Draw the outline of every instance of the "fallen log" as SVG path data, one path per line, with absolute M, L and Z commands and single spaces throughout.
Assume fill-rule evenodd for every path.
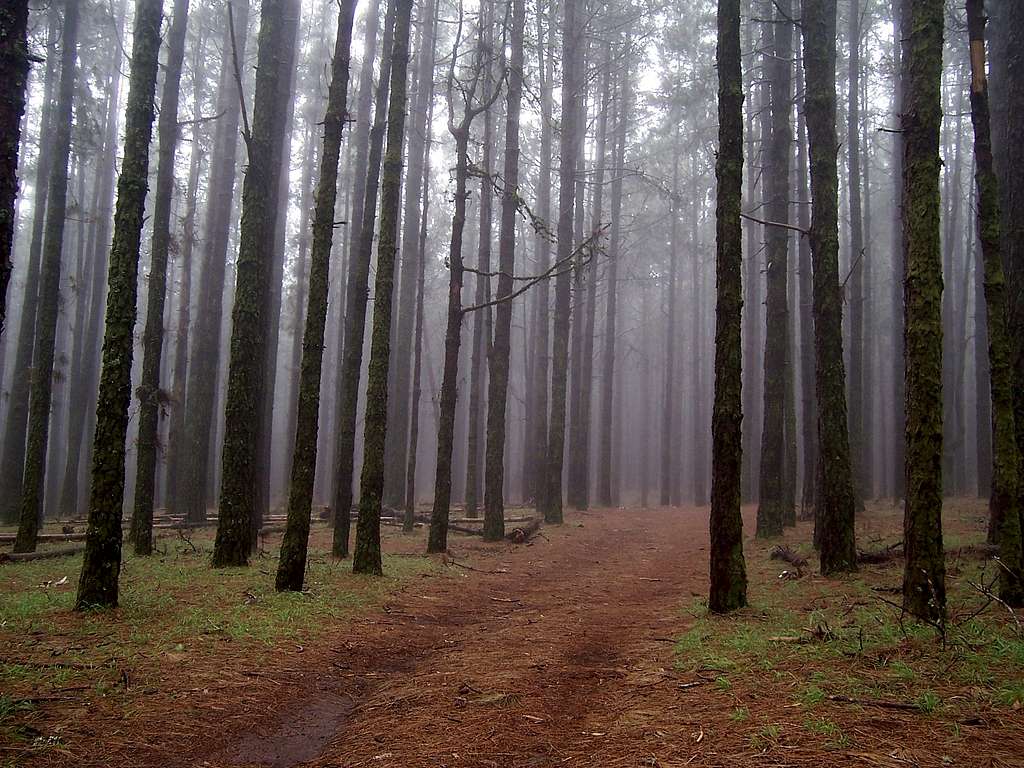
M 0 563 L 11 562 L 23 562 L 48 559 L 54 559 L 74 555 L 84 551 L 85 547 L 83 543 L 82 545 L 73 545 L 46 550 L 26 553 L 0 553 Z
M 85 541 L 86 533 L 63 533 L 59 534 L 53 533 L 41 533 L 37 535 L 37 541 L 45 543 L 50 542 L 60 542 Z M 16 534 L 0 534 L 0 544 L 13 544 L 16 539 Z

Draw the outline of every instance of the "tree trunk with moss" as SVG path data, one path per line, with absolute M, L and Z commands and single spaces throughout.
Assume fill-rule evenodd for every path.
M 375 298 L 367 386 L 367 403 L 364 424 L 364 449 L 356 537 L 353 555 L 353 573 L 381 575 L 380 521 L 384 487 L 388 384 L 395 267 L 400 213 L 404 134 L 406 114 L 410 27 L 413 0 L 395 0 L 394 44 L 391 51 L 390 84 L 386 150 L 383 160 L 379 233 L 374 294 Z
M 813 308 L 815 339 L 815 367 L 820 485 L 817 501 L 821 572 L 825 575 L 857 570 L 854 528 L 855 503 L 848 436 L 842 330 L 842 290 L 839 283 L 838 180 L 836 121 L 836 0 L 803 0 L 803 17 L 805 77 L 805 111 L 809 145 L 812 210 L 810 241 L 813 266 Z
M 33 218 L 24 280 L 23 297 L 16 337 L 17 350 L 14 357 L 13 374 L 8 393 L 0 461 L 0 486 L 5 490 L 0 499 L 0 520 L 5 524 L 17 523 L 20 515 L 21 491 L 24 467 L 25 444 L 31 376 L 35 343 L 35 334 L 45 217 L 53 152 L 41 152 L 36 166 L 32 204 Z M 54 112 L 53 93 L 57 76 L 57 46 L 60 33 L 60 19 L 57 6 L 52 5 L 48 15 L 47 55 L 39 136 L 41 142 L 50 141 L 53 135 Z M 8 350 L 15 343 L 15 339 L 7 338 Z
M 245 136 L 248 159 L 242 190 L 242 206 L 227 384 L 218 525 L 212 561 L 215 567 L 247 565 L 252 542 L 252 528 L 258 478 L 256 472 L 260 421 L 259 410 L 262 406 L 266 339 L 263 333 L 272 255 L 275 199 L 280 165 L 275 162 L 274 147 L 285 117 L 278 108 L 278 88 L 288 56 L 286 48 L 294 45 L 294 36 L 289 34 L 284 16 L 288 0 L 262 0 L 251 133 Z
M 742 449 L 742 351 L 741 336 L 742 314 L 742 230 L 740 217 L 743 179 L 743 89 L 740 40 L 740 0 L 719 0 L 717 15 L 718 40 L 717 44 L 719 144 L 717 159 L 716 248 L 717 296 L 715 346 L 715 375 L 712 429 L 712 490 L 710 522 L 710 580 L 709 609 L 719 614 L 745 606 L 747 581 L 743 548 L 743 525 L 740 508 Z
M 786 437 L 789 431 L 786 421 L 787 380 L 790 375 L 789 352 L 790 348 L 788 291 L 790 235 L 783 226 L 766 226 L 765 231 L 765 250 L 767 263 L 766 328 L 764 355 L 764 414 L 761 439 L 759 493 L 756 532 L 759 539 L 782 535 L 784 520 L 789 517 L 792 507 L 787 508 L 787 501 L 793 497 L 788 489 L 795 480 L 788 474 L 786 463 Z M 770 24 L 765 39 L 773 46 L 768 56 L 771 118 L 764 173 L 765 213 L 769 221 L 788 225 L 789 216 L 792 95 L 792 27 L 788 20 L 793 14 L 790 0 L 777 0 L 777 24 Z
M 137 448 L 137 467 L 133 515 L 130 535 L 135 553 L 144 556 L 152 553 L 152 530 L 157 458 L 158 423 L 161 401 L 159 376 L 163 345 L 163 330 L 168 258 L 170 247 L 170 226 L 175 154 L 179 131 L 178 116 L 180 84 L 190 0 L 175 0 L 172 21 L 168 36 L 168 52 L 161 97 L 158 129 L 159 151 L 153 218 L 153 228 L 146 322 L 143 338 L 143 361 L 141 381 L 137 393 L 140 403 Z
M 11 258 L 14 242 L 17 187 L 18 154 L 22 116 L 24 112 L 26 92 L 30 64 L 27 40 L 28 0 L 15 0 L 0 11 L 0 335 L 2 335 L 5 322 L 7 289 L 12 269 Z
M 966 0 L 972 74 L 970 91 L 978 199 L 977 223 L 984 267 L 984 293 L 988 334 L 988 351 L 992 412 L 992 462 L 990 512 L 995 527 L 1001 562 L 999 596 L 1011 607 L 1024 605 L 1024 584 L 1022 580 L 1022 547 L 1020 517 L 1020 481 L 1021 458 L 1017 448 L 1013 398 L 1014 385 L 1007 317 L 1007 291 L 1001 256 L 1001 219 L 998 181 L 995 173 L 992 150 L 986 61 L 984 0 Z
M 80 15 L 78 3 L 72 2 L 65 7 L 62 36 L 61 75 L 53 126 L 54 130 L 47 154 L 52 154 L 53 161 L 47 182 L 49 187 L 42 246 L 38 305 L 32 362 L 28 417 L 28 433 L 24 448 L 24 468 L 21 485 L 19 525 L 14 552 L 35 552 L 43 499 L 57 324 L 59 309 L 62 250 L 67 201 L 68 171 L 76 78 L 77 41 Z
M 487 406 L 484 536 L 487 541 L 498 541 L 504 537 L 504 472 L 506 429 L 506 413 L 511 349 L 512 295 L 515 264 L 515 234 L 518 209 L 520 148 L 520 117 L 523 89 L 525 0 L 512 0 L 512 14 L 510 32 L 511 53 L 507 78 L 507 93 L 504 162 L 499 238 L 499 275 L 496 293 L 498 304 L 495 311 L 494 340 L 489 362 Z
M 335 458 L 334 523 L 332 555 L 341 558 L 349 555 L 350 517 L 352 508 L 354 461 L 358 398 L 362 365 L 370 266 L 373 251 L 374 227 L 385 133 L 395 13 L 395 0 L 388 3 L 383 40 L 380 73 L 375 96 L 373 125 L 370 131 L 359 239 L 349 258 L 344 336 L 345 336 L 340 385 L 342 394 L 337 426 L 338 434 Z M 362 172 L 357 165 L 355 173 Z
M 324 340 L 328 303 L 330 260 L 333 238 L 341 145 L 347 112 L 347 92 L 350 69 L 350 50 L 356 0 L 344 0 L 340 8 L 326 113 L 323 123 L 324 137 L 314 212 L 308 301 L 299 378 L 298 400 L 286 528 L 282 543 L 275 585 L 278 591 L 301 591 L 303 587 L 307 555 L 316 459 Z
M 944 622 L 946 597 L 942 528 L 942 456 L 943 434 L 941 298 L 943 290 L 940 233 L 940 161 L 939 144 L 942 115 L 940 91 L 943 43 L 943 0 L 904 0 L 902 25 L 908 36 L 904 38 L 903 67 L 904 107 L 902 121 L 904 151 L 903 174 L 903 236 L 906 273 L 904 283 L 906 371 L 906 502 L 904 514 L 904 543 L 906 559 L 903 583 L 904 609 L 912 615 L 937 622 Z
M 180 478 L 179 496 L 189 523 L 205 521 L 212 477 L 211 456 L 212 425 L 216 422 L 215 405 L 220 354 L 224 285 L 236 173 L 236 156 L 240 116 L 239 97 L 233 77 L 232 55 L 237 55 L 239 62 L 245 60 L 250 1 L 242 0 L 231 5 L 234 12 L 234 36 L 228 26 L 221 40 L 222 58 L 219 76 L 218 109 L 222 115 L 217 121 L 208 185 L 205 224 L 202 230 L 205 243 L 192 348 L 190 352 L 187 385 L 185 462 Z
M 137 0 L 135 14 L 130 81 L 126 112 L 123 158 L 118 184 L 113 239 L 110 254 L 102 364 L 96 413 L 86 545 L 76 599 L 76 608 L 115 607 L 118 601 L 118 576 L 120 571 L 125 473 L 125 455 L 130 403 L 138 270 L 148 184 L 149 154 L 153 126 L 163 0 Z

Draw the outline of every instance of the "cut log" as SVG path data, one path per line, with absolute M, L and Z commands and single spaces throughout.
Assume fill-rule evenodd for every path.
M 48 559 L 52 559 L 74 555 L 84 551 L 85 545 L 70 545 L 68 546 L 34 552 L 24 553 L 0 553 L 0 563 L 11 562 L 23 562 Z

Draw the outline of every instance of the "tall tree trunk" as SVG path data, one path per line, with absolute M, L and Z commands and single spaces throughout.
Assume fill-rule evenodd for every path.
M 461 301 L 464 277 L 463 242 L 467 213 L 469 166 L 468 148 L 473 120 L 491 106 L 500 91 L 494 92 L 479 105 L 474 97 L 486 62 L 491 53 L 480 43 L 477 48 L 476 70 L 469 86 L 459 84 L 464 106 L 463 118 L 456 124 L 454 112 L 454 68 L 449 74 L 447 99 L 449 109 L 448 128 L 455 141 L 456 158 L 454 208 L 448 260 L 450 273 L 446 320 L 445 342 L 440 400 L 434 499 L 427 548 L 430 553 L 446 552 L 449 513 L 452 493 L 452 471 L 457 398 L 457 383 L 462 322 L 465 314 Z
M 504 163 L 499 236 L 499 274 L 496 296 L 494 339 L 489 361 L 487 408 L 484 539 L 491 542 L 504 538 L 504 486 L 507 398 L 511 349 L 511 336 L 513 276 L 515 269 L 515 233 L 518 204 L 520 148 L 520 116 L 523 90 L 524 42 L 526 12 L 525 0 L 511 0 L 510 54 L 506 111 Z
M 801 400 L 803 456 L 803 478 L 800 506 L 802 519 L 812 518 L 817 505 L 818 472 L 817 427 L 817 408 L 815 386 L 815 366 L 813 317 L 812 262 L 809 236 L 802 235 L 798 242 Z M 808 181 L 808 152 L 806 126 L 802 99 L 797 104 L 798 120 L 797 151 L 798 200 L 797 219 L 798 225 L 803 232 L 808 232 L 810 228 L 811 208 Z M 803 60 L 800 69 L 803 76 Z
M 678 210 L 679 188 L 679 132 L 677 126 L 672 153 L 672 182 L 669 214 L 671 218 L 669 248 L 669 270 L 666 294 L 667 313 L 665 339 L 666 350 L 664 380 L 664 398 L 661 448 L 660 504 L 667 507 L 672 503 L 671 494 L 672 483 L 677 472 L 674 450 L 676 433 L 675 404 L 676 400 L 675 383 L 676 364 L 675 359 L 675 349 L 678 343 L 676 315 L 678 272 Z
M 278 591 L 302 591 L 305 573 L 316 461 L 322 367 L 328 298 L 328 287 L 338 185 L 338 170 L 344 126 L 347 115 L 347 92 L 350 73 L 350 52 L 356 0 L 345 0 L 340 7 L 326 113 L 323 123 L 324 134 L 313 222 L 309 292 L 298 393 L 298 405 L 291 470 L 286 530 L 282 542 L 275 584 Z
M 765 226 L 765 248 L 767 265 L 766 324 L 764 359 L 763 423 L 761 438 L 759 497 L 756 532 L 759 539 L 782 535 L 784 521 L 791 516 L 792 508 L 787 506 L 793 480 L 786 468 L 786 409 L 790 343 L 788 292 L 790 236 L 785 226 Z M 771 120 L 770 137 L 766 137 L 764 180 L 765 211 L 768 221 L 789 225 L 790 167 L 791 147 L 793 139 L 791 123 L 792 101 L 792 28 L 788 21 L 792 14 L 792 3 L 788 0 L 777 0 L 775 24 L 766 25 L 775 28 L 766 32 L 766 40 L 772 45 L 766 56 L 769 66 Z
M 819 458 L 821 482 L 817 503 L 821 572 L 826 575 L 857 570 L 854 529 L 855 499 L 850 461 L 842 338 L 842 296 L 838 272 L 839 241 L 838 224 L 838 148 L 836 132 L 836 0 L 803 0 L 804 57 L 806 77 L 805 94 L 805 111 L 809 142 L 812 213 L 810 241 L 813 264 L 813 301 Z
M 865 336 L 864 331 L 864 263 L 865 253 L 861 190 L 862 174 L 860 139 L 860 80 L 861 0 L 851 0 L 848 11 L 848 25 L 847 34 L 849 49 L 848 74 L 848 101 L 847 124 L 848 193 L 850 222 L 850 286 L 849 415 L 850 451 L 854 477 L 854 487 L 857 505 L 862 505 L 868 481 L 864 463 L 863 440 L 864 423 L 863 418 L 865 392 L 863 386 Z
M 491 345 L 491 307 L 474 313 L 473 320 L 467 425 L 465 491 L 465 512 L 467 517 L 477 517 L 481 489 L 482 429 L 481 416 L 488 351 Z M 493 192 L 491 177 L 493 160 L 494 131 L 491 109 L 483 113 L 484 124 L 481 138 L 482 150 L 480 168 L 487 177 L 481 179 L 477 258 L 475 280 L 475 304 L 482 304 L 490 299 L 490 277 L 486 274 L 491 271 Z M 483 45 L 486 52 L 493 49 L 493 9 L 491 1 L 482 5 Z M 482 74 L 482 93 L 484 100 L 489 97 L 494 87 L 491 63 L 487 63 Z
M 197 125 L 192 136 L 192 153 L 186 193 L 185 213 L 182 225 L 182 244 L 180 257 L 178 299 L 171 395 L 171 415 L 168 434 L 166 485 L 167 490 L 166 505 L 168 509 L 178 510 L 180 501 L 181 473 L 185 460 L 183 456 L 186 424 L 186 414 L 185 403 L 191 316 L 192 257 L 197 239 L 195 221 L 197 198 L 203 154 L 201 135 Z M 196 104 L 201 103 L 197 93 Z
M 401 267 L 397 303 L 398 320 L 396 324 L 392 382 L 389 394 L 389 427 L 386 439 L 385 505 L 402 508 L 406 495 L 406 456 L 409 442 L 410 422 L 410 389 L 408 384 L 412 376 L 414 337 L 420 253 L 418 243 L 421 215 L 421 189 L 423 185 L 427 125 L 426 120 L 434 98 L 434 59 L 436 43 L 435 24 L 436 4 L 429 0 L 421 8 L 418 23 L 414 106 L 409 116 L 408 141 L 408 161 L 401 241 Z
M 715 354 L 714 410 L 712 428 L 712 491 L 710 525 L 710 581 L 709 610 L 723 614 L 746 605 L 746 578 L 740 506 L 742 451 L 742 283 L 741 274 L 743 266 L 741 212 L 743 177 L 743 87 L 740 40 L 740 0 L 718 0 L 717 22 L 718 36 L 717 45 L 719 144 L 717 159 L 716 252 L 717 291 Z
M 102 366 L 97 404 L 86 545 L 75 605 L 80 610 L 96 606 L 113 607 L 117 605 L 122 536 L 125 472 L 125 453 L 131 396 L 131 375 L 134 347 L 138 269 L 148 184 L 149 150 L 152 138 L 163 4 L 162 0 L 137 0 L 136 4 L 122 166 L 119 178 L 110 261 Z M 157 322 L 163 322 L 162 309 Z
M 905 402 L 905 368 L 906 352 L 904 344 L 904 298 L 903 289 L 905 270 L 902 217 L 904 173 L 903 165 L 905 136 L 901 131 L 893 132 L 893 174 L 894 196 L 892 231 L 892 300 L 891 317 L 893 380 L 893 456 L 891 464 L 894 468 L 892 494 L 894 499 L 903 499 L 906 493 L 904 468 L 906 451 L 905 428 L 906 421 Z M 904 109 L 903 50 L 903 16 L 902 7 L 906 0 L 892 0 L 894 80 L 892 87 L 892 111 L 895 119 L 901 122 Z
M 966 0 L 972 75 L 970 93 L 978 201 L 977 221 L 984 265 L 984 293 L 988 335 L 988 352 L 991 387 L 993 454 L 990 514 L 997 530 L 996 539 L 1000 549 L 1000 578 L 999 597 L 1011 607 L 1024 605 L 1024 584 L 1022 580 L 1022 548 L 1020 514 L 1020 456 L 1016 440 L 1017 428 L 1013 408 L 1013 392 L 1014 384 L 1010 353 L 1011 345 L 1008 331 L 1006 285 L 1001 256 L 1001 219 L 998 182 L 993 161 L 986 65 L 984 0 Z M 976 394 L 981 399 L 987 394 L 980 391 Z
M 344 253 L 339 265 L 343 278 L 339 279 L 338 322 L 333 400 L 333 415 L 334 435 L 330 495 L 335 532 L 334 537 L 339 543 L 335 550 L 347 557 L 350 521 L 349 516 L 337 516 L 337 505 L 343 494 L 351 501 L 351 471 L 347 474 L 349 487 L 346 491 L 341 487 L 339 463 L 342 452 L 342 433 L 341 429 L 345 379 L 343 372 L 349 316 L 348 301 L 348 286 L 355 254 L 359 252 L 363 221 L 363 212 L 366 199 L 371 130 L 374 104 L 374 82 L 373 69 L 377 54 L 380 23 L 380 0 L 372 0 L 364 15 L 364 35 L 358 94 L 356 107 L 354 140 L 349 147 L 347 160 L 352 176 L 348 204 L 348 229 Z M 352 149 L 353 145 L 355 153 L 353 162 Z M 370 213 L 371 219 L 375 214 L 375 210 Z
M 163 345 L 163 329 L 170 233 L 171 206 L 174 183 L 174 163 L 179 132 L 178 119 L 180 84 L 190 0 L 175 0 L 171 25 L 168 35 L 168 52 L 161 97 L 158 129 L 159 151 L 153 217 L 153 228 L 146 322 L 143 338 L 143 356 L 142 377 L 137 393 L 140 403 L 134 507 L 130 537 L 136 554 L 145 556 L 152 553 L 152 524 L 156 476 L 158 423 L 161 398 L 159 376 Z
M 387 121 L 387 143 L 384 157 L 371 345 L 367 385 L 367 405 L 364 426 L 364 457 L 360 481 L 359 513 L 353 559 L 353 572 L 381 575 L 380 522 L 384 485 L 387 414 L 388 378 L 395 267 L 401 200 L 401 191 L 411 16 L 413 0 L 395 0 L 394 44 L 391 51 L 390 94 Z
M 561 126 L 560 149 L 559 214 L 557 228 L 557 260 L 563 265 L 556 276 L 551 373 L 551 409 L 545 473 L 547 488 L 542 509 L 545 521 L 549 523 L 561 523 L 563 519 L 562 487 L 566 424 L 566 401 L 570 323 L 571 274 L 568 268 L 573 249 L 573 220 L 575 197 L 575 171 L 578 148 L 585 122 L 579 114 L 584 77 L 580 69 L 583 46 L 583 28 L 585 22 L 579 0 L 564 0 L 563 5 Z M 615 290 L 611 283 L 608 290 Z
M 903 585 L 904 609 L 915 616 L 941 622 L 945 615 L 945 576 L 941 521 L 942 499 L 942 260 L 940 236 L 939 143 L 942 114 L 940 93 L 943 43 L 943 0 L 904 0 L 903 29 L 907 31 L 903 57 L 904 109 L 902 124 L 904 145 L 903 226 L 906 275 L 904 280 L 906 371 L 906 500 L 904 524 L 905 567 Z
M 406 461 L 406 467 L 403 532 L 410 533 L 414 530 L 416 498 L 416 474 L 419 443 L 419 412 L 423 359 L 423 338 L 426 244 L 428 219 L 431 139 L 432 133 L 433 99 L 428 108 L 424 151 L 420 229 L 416 246 L 418 251 L 417 258 L 418 282 L 416 294 L 416 321 L 414 333 L 412 387 L 409 413 L 410 425 Z M 436 40 L 437 15 L 435 11 L 432 23 Z
M 623 173 L 631 97 L 630 75 L 627 67 L 621 71 L 617 108 L 616 129 L 614 141 L 612 166 L 616 169 L 611 185 L 610 216 L 611 221 L 606 286 L 607 292 L 603 344 L 600 411 L 599 416 L 599 439 L 596 494 L 598 506 L 608 507 L 613 505 L 613 424 L 616 324 L 618 277 L 618 262 L 621 251 L 621 224 Z
M 256 484 L 262 480 L 255 471 L 263 423 L 259 415 L 263 400 L 267 340 L 265 334 L 272 258 L 274 217 L 280 167 L 274 148 L 284 129 L 285 116 L 280 112 L 279 82 L 288 76 L 285 67 L 295 40 L 285 16 L 291 4 L 286 0 L 262 0 L 252 127 L 245 132 L 248 161 L 243 182 L 241 218 L 226 397 L 218 525 L 212 561 L 215 567 L 247 565 L 252 541 L 252 524 L 257 501 Z
M 337 419 L 337 441 L 335 457 L 334 522 L 332 553 L 335 557 L 347 557 L 349 546 L 357 407 L 362 364 L 370 265 L 372 255 L 374 226 L 386 124 L 395 10 L 395 0 L 388 3 L 383 41 L 381 66 L 374 107 L 374 121 L 370 135 L 366 165 L 357 165 L 355 169 L 366 168 L 364 195 L 359 220 L 361 232 L 357 246 L 350 254 L 347 287 L 344 348 L 340 385 L 342 393 Z
M 11 258 L 14 242 L 17 189 L 18 152 L 21 135 L 21 124 L 24 111 L 30 63 L 27 39 L 28 0 L 13 0 L 0 15 L 0 335 L 2 335 L 5 321 L 7 289 L 12 270 Z
M 68 171 L 76 74 L 77 37 L 79 24 L 79 10 L 77 2 L 65 7 L 62 36 L 61 77 L 54 119 L 53 143 L 47 148 L 54 155 L 48 181 L 49 187 L 42 252 L 37 321 L 35 332 L 35 351 L 32 362 L 27 434 L 23 478 L 21 486 L 19 527 L 14 552 L 30 552 L 35 550 L 39 522 L 42 508 L 58 312 L 63 239 L 67 199 Z
M 53 152 L 41 151 L 37 162 L 32 209 L 33 219 L 24 287 L 24 292 L 17 333 L 17 345 L 3 433 L 2 458 L 0 465 L 0 485 L 4 490 L 0 503 L 0 519 L 7 525 L 19 520 L 20 510 L 30 387 L 32 372 L 45 216 L 53 156 Z M 53 100 L 58 61 L 57 50 L 60 20 L 56 6 L 52 6 L 48 15 L 47 58 L 39 139 L 40 147 L 53 141 L 54 135 L 55 106 Z
M 545 280 L 538 285 L 535 297 L 536 333 L 532 407 L 534 429 L 527 447 L 527 496 L 540 508 L 544 503 L 547 489 L 545 472 L 548 436 L 550 328 L 550 292 L 549 281 Z M 549 0 L 549 24 L 546 30 L 542 23 L 542 14 L 537 12 L 537 56 L 541 63 L 538 69 L 540 100 L 540 166 L 537 185 L 537 211 L 541 221 L 550 222 L 551 214 L 552 137 L 553 104 L 554 14 L 555 0 Z M 548 232 L 536 231 L 534 238 L 534 248 L 537 272 L 542 273 L 549 268 L 551 245 Z
M 203 234 L 206 243 L 201 270 L 197 318 L 188 370 L 186 416 L 187 448 L 185 452 L 186 462 L 180 477 L 183 487 L 179 490 L 188 522 L 205 521 L 213 470 L 210 462 L 212 425 L 216 423 L 215 408 L 217 380 L 220 355 L 225 270 L 233 205 L 237 144 L 240 115 L 239 95 L 233 77 L 233 55 L 240 62 L 245 61 L 249 0 L 240 0 L 234 8 L 234 36 L 227 27 L 221 42 L 222 58 L 219 80 L 218 108 L 223 115 L 217 122 L 208 186 L 206 219 Z

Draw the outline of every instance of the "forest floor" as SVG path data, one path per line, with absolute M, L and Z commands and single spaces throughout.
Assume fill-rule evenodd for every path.
M 768 557 L 774 542 L 745 541 L 752 607 L 725 618 L 707 616 L 707 509 L 616 509 L 570 514 L 562 527 L 547 527 L 527 545 L 490 545 L 456 533 L 444 559 L 421 557 L 425 531 L 409 536 L 385 529 L 385 580 L 355 577 L 325 556 L 329 532 L 316 528 L 307 594 L 274 594 L 276 537 L 248 570 L 208 569 L 209 536 L 165 541 L 159 558 L 126 560 L 121 608 L 112 615 L 70 613 L 80 557 L 0 566 L 0 766 L 272 766 L 511 768 L 559 766 L 1024 766 L 1024 635 L 1015 616 L 983 594 L 996 572 L 975 546 L 984 539 L 984 504 L 950 502 L 945 517 L 951 616 L 944 632 L 902 620 L 897 608 L 902 559 L 863 566 L 857 576 L 824 580 L 816 572 L 807 522 L 786 533 L 785 543 L 810 557 L 811 566 L 799 569 Z M 873 504 L 859 519 L 858 541 L 864 550 L 881 551 L 900 539 L 900 520 L 891 505 Z

